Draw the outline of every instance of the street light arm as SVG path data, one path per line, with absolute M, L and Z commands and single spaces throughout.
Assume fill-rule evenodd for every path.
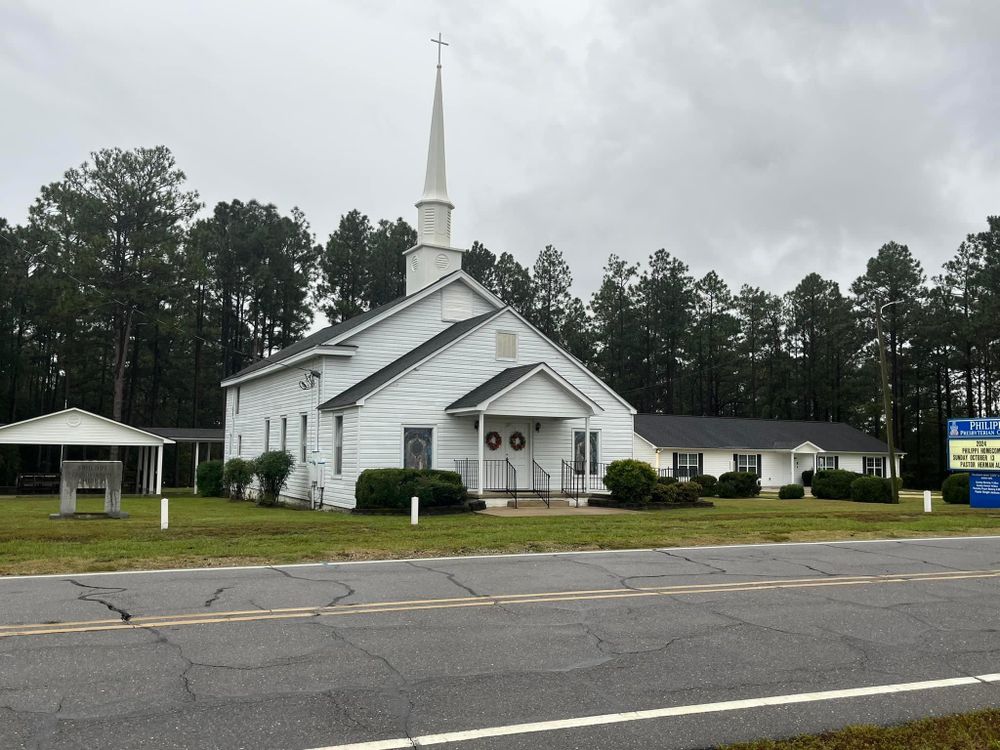
M 886 303 L 882 305 L 879 309 L 879 315 L 881 315 L 884 310 L 888 307 L 893 305 L 900 304 L 904 302 L 904 300 L 895 300 Z

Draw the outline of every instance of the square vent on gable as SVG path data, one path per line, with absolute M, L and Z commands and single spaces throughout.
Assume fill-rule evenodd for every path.
M 473 292 L 462 283 L 453 283 L 441 289 L 442 315 L 442 321 L 460 321 L 473 317 Z

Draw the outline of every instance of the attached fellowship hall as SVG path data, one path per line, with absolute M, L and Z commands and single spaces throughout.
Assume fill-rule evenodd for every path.
M 527 492 L 544 482 L 556 489 L 566 469 L 584 474 L 585 490 L 602 491 L 603 467 L 615 460 L 636 456 L 657 465 L 658 448 L 691 448 L 684 453 L 706 453 L 694 442 L 659 447 L 634 432 L 636 411 L 626 400 L 517 312 L 462 270 L 463 249 L 452 245 L 452 203 L 447 189 L 441 65 L 437 65 L 424 189 L 417 204 L 417 242 L 405 252 L 405 295 L 382 306 L 323 329 L 223 380 L 226 397 L 224 456 L 251 458 L 267 450 L 286 449 L 297 461 L 285 491 L 287 498 L 353 508 L 356 480 L 364 469 L 390 467 L 436 468 L 459 471 L 471 493 L 514 486 Z M 795 458 L 785 458 L 781 479 L 796 472 Z M 746 445 L 745 455 L 757 456 L 759 446 Z M 642 415 L 653 420 L 663 415 Z

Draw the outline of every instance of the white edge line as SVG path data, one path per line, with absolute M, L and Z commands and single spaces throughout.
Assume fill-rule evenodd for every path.
M 429 557 L 391 558 L 368 560 L 352 560 L 264 565 L 203 567 L 110 571 L 74 572 L 47 574 L 0 576 L 0 583 L 10 580 L 106 576 L 173 573 L 215 572 L 254 570 L 307 568 L 312 567 L 324 568 L 401 563 L 516 558 L 557 557 L 585 555 L 712 550 L 728 549 L 871 544 L 891 544 L 940 541 L 1000 540 L 1000 534 L 995 535 L 928 537 L 797 542 L 783 542 L 675 547 L 634 548 L 523 553 L 507 553 Z
M 392 750 L 462 742 L 486 738 L 553 731 L 671 717 L 742 710 L 765 707 L 901 693 L 1000 682 L 1000 674 L 983 675 L 835 690 L 781 695 L 719 702 L 668 707 L 656 709 L 597 715 L 566 719 L 496 726 L 477 729 L 382 740 L 318 747 L 311 750 Z

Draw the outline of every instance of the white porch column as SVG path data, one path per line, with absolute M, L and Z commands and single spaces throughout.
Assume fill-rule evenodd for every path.
M 152 493 L 153 485 L 153 472 L 154 466 L 153 462 L 154 458 L 153 449 L 151 446 L 147 447 L 146 456 L 146 465 L 144 475 L 144 489 L 143 494 L 148 495 Z
M 196 496 L 198 492 L 197 481 L 197 471 L 199 463 L 200 442 L 194 442 L 193 471 L 193 492 Z
M 156 447 L 156 456 L 157 458 L 155 480 L 155 495 L 160 496 L 162 489 L 162 471 L 163 463 L 164 445 L 162 444 Z
M 795 454 L 793 451 L 790 455 L 790 476 L 789 483 L 796 483 L 795 466 Z
M 477 432 L 478 440 L 477 457 L 478 455 L 477 466 L 477 491 L 479 496 L 482 496 L 484 492 L 484 486 L 485 468 L 484 463 L 485 417 L 485 411 L 478 412 L 478 428 Z
M 589 493 L 591 482 L 591 466 L 590 415 L 585 418 L 584 443 L 584 491 Z

